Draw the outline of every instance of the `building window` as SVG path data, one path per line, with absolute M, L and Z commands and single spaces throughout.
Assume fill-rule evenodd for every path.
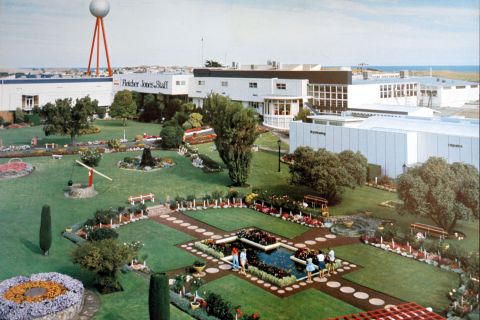
M 348 93 L 348 86 L 334 85 L 327 85 L 309 84 L 307 88 L 307 94 L 313 98 L 310 101 L 314 108 L 315 108 L 321 112 L 334 113 L 339 113 L 347 109 Z
M 228 86 L 228 81 L 222 81 L 221 84 L 221 86 L 226 87 Z
M 467 87 L 465 86 L 456 86 L 456 89 L 464 89 Z
M 277 89 L 280 90 L 286 90 L 286 84 L 284 83 L 277 83 L 276 86 Z
M 198 85 L 205 85 L 205 81 L 201 80 L 199 82 L 198 80 Z
M 176 81 L 176 85 L 185 85 L 186 83 L 186 81 Z
M 249 88 L 257 88 L 257 82 L 249 82 Z
M 31 110 L 35 107 L 39 107 L 39 96 L 37 95 L 34 96 L 22 95 L 22 106 L 24 110 Z

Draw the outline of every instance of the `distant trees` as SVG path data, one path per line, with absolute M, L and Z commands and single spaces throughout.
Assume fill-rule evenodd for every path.
M 149 312 L 150 320 L 170 320 L 170 296 L 169 291 L 168 276 L 164 273 L 153 273 L 150 278 L 148 303 L 149 305 Z
M 258 135 L 256 113 L 250 109 L 246 109 L 239 103 L 232 102 L 229 98 L 216 94 L 210 94 L 204 104 L 204 113 L 217 136 L 215 140 L 215 145 L 220 156 L 229 171 L 229 176 L 235 186 L 245 186 L 249 173 L 252 156 L 252 147 Z
M 400 199 L 404 201 L 399 211 L 400 214 L 410 214 L 417 215 L 429 218 L 438 226 L 451 233 L 459 220 L 479 219 L 479 193 L 480 189 L 479 180 L 479 171 L 474 166 L 466 164 L 458 163 L 448 164 L 443 158 L 431 157 L 423 164 L 417 167 L 411 168 L 406 172 L 398 177 L 397 190 Z
M 295 162 L 290 166 L 291 183 L 298 185 L 306 185 L 317 191 L 321 196 L 326 198 L 333 204 L 340 202 L 342 194 L 346 188 L 353 188 L 364 183 L 366 179 L 367 169 L 367 159 L 360 154 L 349 151 L 345 151 L 337 155 L 324 149 L 315 151 L 309 147 L 299 147 L 294 153 Z
M 126 126 L 127 122 L 127 119 L 131 119 L 135 117 L 137 113 L 137 108 L 136 103 L 131 91 L 127 90 L 118 91 L 115 95 L 114 100 L 110 108 L 109 115 L 115 118 L 119 118 L 123 119 L 123 126 Z
M 39 245 L 45 256 L 49 255 L 49 250 L 51 246 L 52 240 L 51 219 L 50 208 L 47 204 L 42 207 L 41 216 L 40 228 L 39 237 Z
M 77 136 L 81 135 L 83 131 L 91 127 L 91 120 L 98 107 L 98 101 L 96 101 L 87 96 L 76 100 L 75 105 L 72 106 L 72 99 L 59 99 L 55 101 L 55 104 L 47 103 L 43 108 L 41 113 L 45 120 L 43 130 L 47 136 L 54 134 L 65 135 L 69 135 L 71 138 L 72 145 L 75 145 Z
M 216 67 L 224 67 L 219 62 L 212 60 L 206 60 L 205 65 L 205 67 L 209 68 Z

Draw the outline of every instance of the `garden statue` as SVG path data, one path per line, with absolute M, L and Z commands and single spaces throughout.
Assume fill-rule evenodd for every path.
M 143 151 L 140 166 L 143 167 L 155 167 L 156 165 L 155 159 L 152 157 L 150 148 L 146 147 L 145 147 Z

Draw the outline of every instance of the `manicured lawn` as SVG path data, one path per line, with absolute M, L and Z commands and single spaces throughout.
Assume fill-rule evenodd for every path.
M 262 214 L 250 209 L 234 208 L 229 208 L 227 209 L 213 209 L 198 211 L 186 211 L 186 214 L 196 219 L 223 230 L 227 231 L 231 231 L 243 228 L 254 226 L 267 231 L 289 238 L 293 238 L 300 235 L 309 230 L 309 228 L 304 226 Z
M 161 129 L 159 124 L 144 123 L 133 121 L 128 121 L 127 126 L 123 128 L 121 120 L 96 120 L 93 124 L 101 129 L 101 133 L 79 136 L 77 139 L 78 142 L 83 141 L 106 140 L 116 138 L 123 138 L 124 129 L 125 129 L 126 139 L 133 140 L 136 135 L 146 133 L 150 135 L 158 135 Z M 34 136 L 38 136 L 40 146 L 46 143 L 57 143 L 62 145 L 70 143 L 70 136 L 45 136 L 43 130 L 43 126 L 36 126 L 27 128 L 6 130 L 1 130 L 1 136 L 4 145 L 10 145 L 15 144 L 19 145 L 30 144 L 31 140 Z
M 155 272 L 162 272 L 188 266 L 192 264 L 196 260 L 195 256 L 185 251 L 175 247 L 175 245 L 184 242 L 195 239 L 189 235 L 150 220 L 143 220 L 123 227 L 118 230 L 120 235 L 119 240 L 126 243 L 136 240 L 141 241 L 144 245 L 139 253 L 140 258 L 143 254 L 148 254 L 147 261 L 148 266 Z
M 276 296 L 242 279 L 232 275 L 228 275 L 204 285 L 199 291 L 203 292 L 210 291 L 220 294 L 234 306 L 240 305 L 242 310 L 249 313 L 260 312 L 261 319 L 296 320 L 314 320 L 360 312 L 362 311 L 344 302 L 315 289 L 309 289 L 283 299 Z
M 270 148 L 268 149 L 278 150 L 278 142 L 277 142 L 279 138 L 277 136 L 270 132 L 266 132 L 259 135 L 259 136 L 255 142 L 255 144 L 259 146 L 259 147 Z M 282 141 L 281 144 L 281 150 L 287 150 L 288 152 L 289 147 L 290 146 L 286 143 Z
M 393 296 L 403 300 L 416 302 L 426 307 L 431 307 L 438 311 L 442 311 L 448 306 L 449 302 L 446 296 L 451 289 L 458 288 L 459 278 L 455 273 L 444 271 L 438 268 L 384 251 L 376 248 L 361 244 L 352 245 L 337 247 L 335 249 L 337 255 L 342 258 L 364 267 L 363 269 L 343 276 L 347 279 L 370 288 Z
M 100 296 L 102 305 L 100 311 L 95 315 L 94 319 L 99 320 L 128 320 L 132 319 L 145 320 L 149 320 L 148 307 L 148 288 L 149 284 L 148 280 L 134 273 L 130 273 L 123 275 L 121 275 L 120 280 L 125 291 Z M 189 315 L 184 313 L 172 305 L 170 305 L 170 310 L 171 320 L 187 320 L 192 319 Z

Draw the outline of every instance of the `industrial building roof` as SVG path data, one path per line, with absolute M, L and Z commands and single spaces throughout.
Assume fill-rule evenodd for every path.
M 439 112 L 430 108 L 424 107 L 397 105 L 373 104 L 363 104 L 355 107 L 348 108 L 348 111 L 364 111 L 384 113 L 395 113 L 408 115 L 412 115 L 412 114 L 420 111 L 424 111 L 435 112 Z
M 418 77 L 395 78 L 371 78 L 365 80 L 361 78 L 352 78 L 352 85 L 369 84 L 384 84 L 407 83 L 418 83 L 423 85 L 432 86 L 440 86 L 444 87 L 453 86 L 478 85 L 478 83 L 459 80 L 440 78 L 436 77 L 422 76 L 423 77 L 417 76 Z
M 358 128 L 397 132 L 399 131 L 416 132 L 421 132 L 441 134 L 457 136 L 472 137 L 479 137 L 479 120 L 456 118 L 437 118 L 415 117 L 408 116 L 402 117 L 394 117 L 374 116 L 364 120 Z

